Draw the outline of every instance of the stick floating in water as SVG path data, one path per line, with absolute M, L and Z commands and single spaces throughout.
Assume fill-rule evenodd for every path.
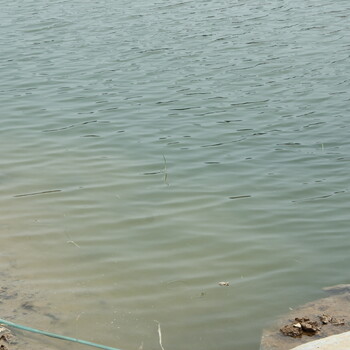
M 155 320 L 154 320 L 158 325 L 158 329 L 159 343 L 162 350 L 164 350 L 164 348 L 162 344 L 162 338 L 161 327 L 159 321 Z

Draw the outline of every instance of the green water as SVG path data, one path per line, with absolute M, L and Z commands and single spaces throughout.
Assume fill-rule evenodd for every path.
M 349 238 L 350 104 L 349 21 L 350 7 L 347 1 L 311 0 L 228 1 L 122 0 L 81 1 L 14 0 L 9 2 L 1 1 L 0 49 L 0 121 L 1 143 L 0 174 L 1 242 L 0 267 L 7 274 L 2 283 L 20 283 L 21 289 L 38 296 L 31 302 L 48 304 L 57 319 L 53 324 L 40 308 L 17 317 L 10 313 L 3 315 L 30 326 L 124 349 L 160 349 L 157 320 L 161 326 L 164 350 L 258 350 L 261 331 L 273 318 L 295 306 L 323 295 L 320 287 L 349 282 L 350 244 Z M 230 281 L 230 287 L 219 287 L 219 281 Z M 50 347 L 60 349 L 63 345 L 57 342 Z

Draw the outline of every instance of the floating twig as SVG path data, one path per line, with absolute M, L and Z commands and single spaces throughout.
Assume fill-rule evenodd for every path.
M 153 320 L 158 324 L 158 328 L 159 342 L 160 346 L 162 350 L 165 350 L 162 344 L 162 336 L 160 323 L 156 320 Z
M 169 186 L 169 183 L 167 181 L 168 176 L 167 169 L 167 162 L 165 157 L 163 154 L 164 163 L 164 167 L 163 171 L 164 175 L 164 183 Z
M 82 314 L 84 314 L 84 310 L 83 312 L 81 312 L 77 315 L 76 320 L 77 322 L 79 320 Z
M 78 244 L 71 240 L 67 241 L 68 244 L 72 244 L 76 246 L 77 248 L 81 248 Z

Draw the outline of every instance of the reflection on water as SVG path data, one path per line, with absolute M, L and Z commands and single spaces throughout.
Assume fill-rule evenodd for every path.
M 349 7 L 344 3 L 287 1 L 181 2 L 144 1 L 58 2 L 54 4 L 29 0 L 24 3 L 13 1 L 3 5 L 1 88 L 1 236 L 4 249 L 0 262 L 2 270 L 7 272 L 4 284 L 21 279 L 21 290 L 39 295 L 30 302 L 42 302 L 50 311 L 28 311 L 16 320 L 31 326 L 124 349 L 159 349 L 159 325 L 164 349 L 257 349 L 261 330 L 273 318 L 293 306 L 321 295 L 321 286 L 346 282 L 349 258 L 348 232 L 349 168 L 348 122 L 349 92 L 347 39 Z M 230 287 L 218 286 L 219 281 L 229 281 Z M 46 312 L 57 318 L 53 324 Z

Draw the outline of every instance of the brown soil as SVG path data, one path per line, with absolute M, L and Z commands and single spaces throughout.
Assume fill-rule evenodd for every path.
M 299 345 L 315 340 L 343 332 L 350 331 L 350 292 L 346 291 L 339 295 L 334 295 L 308 303 L 292 311 L 277 321 L 273 327 L 264 331 L 262 337 L 260 350 L 289 350 Z

